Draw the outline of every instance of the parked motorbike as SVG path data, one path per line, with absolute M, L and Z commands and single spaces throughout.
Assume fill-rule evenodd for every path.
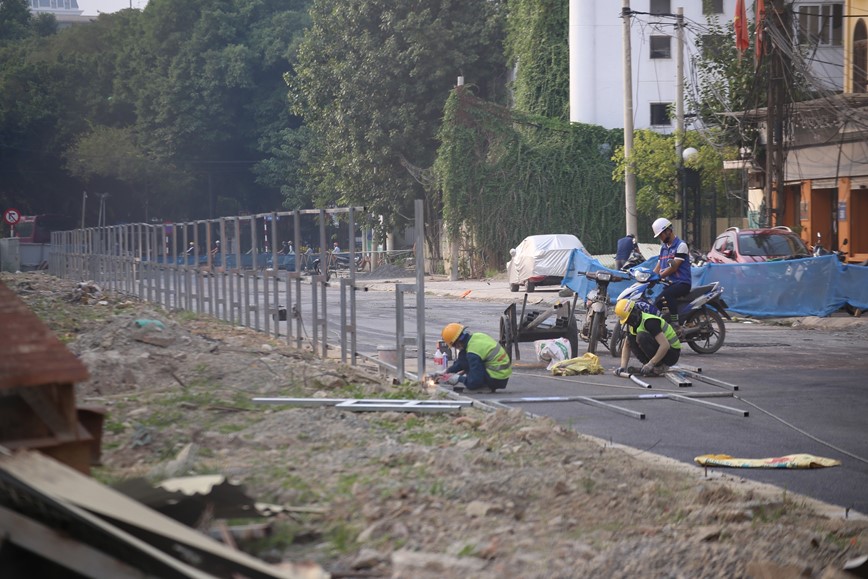
M 588 353 L 595 353 L 598 342 L 609 348 L 609 333 L 606 322 L 610 301 L 608 294 L 608 287 L 611 282 L 625 281 L 631 278 L 600 270 L 592 272 L 577 272 L 596 283 L 596 288 L 588 292 L 585 302 L 586 310 L 585 322 L 579 336 L 588 343 Z
M 695 249 L 690 249 L 689 256 L 690 262 L 692 266 L 700 267 L 706 265 L 708 262 L 707 254 L 705 254 Z
M 725 340 L 725 329 L 723 318 L 732 319 L 726 311 L 728 307 L 722 297 L 723 288 L 717 281 L 711 284 L 695 287 L 686 295 L 676 300 L 678 325 L 677 330 L 679 339 L 696 352 L 702 354 L 713 354 L 721 348 Z M 652 288 L 659 283 L 666 283 L 659 275 L 649 268 L 635 267 L 628 272 L 635 282 L 621 293 L 617 299 L 632 299 L 641 310 L 650 313 L 658 314 L 652 295 Z M 610 353 L 614 356 L 620 356 L 622 346 L 627 333 L 626 324 L 616 324 L 609 342 Z M 668 320 L 668 313 L 664 309 L 662 316 Z
M 620 271 L 628 272 L 632 268 L 640 265 L 646 261 L 646 259 L 639 249 L 634 248 L 629 258 L 620 269 Z
M 823 247 L 822 242 L 822 237 L 820 232 L 816 233 L 817 240 L 813 248 L 813 252 L 812 253 L 813 257 L 833 254 L 843 263 L 846 259 L 846 255 L 839 251 L 832 251 Z M 843 243 L 845 246 L 847 242 L 846 238 Z
M 332 274 L 341 271 L 349 271 L 349 255 L 329 254 L 328 259 L 329 267 L 326 268 L 325 277 L 328 282 Z M 354 262 L 356 272 L 364 271 L 368 264 L 368 259 L 361 253 L 357 253 Z M 311 267 L 315 275 L 322 275 L 320 265 L 320 259 L 318 256 L 312 263 Z

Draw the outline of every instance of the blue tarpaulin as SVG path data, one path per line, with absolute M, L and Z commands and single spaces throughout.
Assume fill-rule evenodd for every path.
M 841 264 L 835 255 L 745 264 L 710 264 L 692 268 L 693 286 L 717 282 L 723 286 L 723 297 L 731 312 L 758 317 L 827 316 L 848 304 L 855 308 L 868 309 L 868 267 Z M 566 274 L 562 283 L 583 298 L 597 285 L 580 273 L 587 271 L 605 270 L 620 273 L 605 267 L 597 260 L 575 250 L 570 257 Z M 614 301 L 620 292 L 631 284 L 633 280 L 609 284 L 609 295 Z M 657 260 L 656 255 L 641 265 L 653 268 Z

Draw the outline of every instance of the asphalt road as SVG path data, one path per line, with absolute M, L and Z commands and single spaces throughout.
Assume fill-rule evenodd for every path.
M 685 347 L 681 364 L 701 368 L 701 374 L 735 385 L 737 390 L 694 381 L 691 387 L 678 387 L 664 378 L 649 378 L 650 391 L 611 374 L 557 378 L 545 370 L 518 363 L 506 392 L 473 394 L 481 400 L 500 401 L 538 415 L 546 415 L 580 432 L 645 452 L 660 454 L 691 465 L 695 457 L 704 454 L 726 454 L 740 458 L 764 458 L 803 453 L 840 460 L 842 466 L 807 470 L 781 469 L 727 469 L 727 473 L 770 484 L 842 507 L 868 515 L 868 321 L 839 329 L 821 320 L 817 330 L 748 321 L 728 322 L 725 346 L 713 355 L 700 355 Z M 425 319 L 428 353 L 446 322 L 459 321 L 476 330 L 498 336 L 500 315 L 512 301 L 521 301 L 525 294 L 511 294 L 498 283 L 463 282 L 435 283 L 426 281 Z M 387 291 L 358 292 L 359 351 L 384 343 L 393 335 L 395 295 Z M 716 393 L 724 396 L 702 400 L 748 413 L 746 417 L 704 405 L 659 398 L 609 401 L 613 405 L 645 414 L 642 420 L 582 402 L 565 401 L 529 402 L 522 398 L 628 395 L 635 396 L 662 393 Z M 528 295 L 530 306 L 541 309 L 557 298 L 556 292 L 537 292 Z M 415 327 L 415 300 L 411 293 L 405 301 L 408 335 Z M 532 343 L 521 344 L 521 362 L 537 362 Z M 617 360 L 599 348 L 600 361 L 608 371 L 618 365 Z M 388 290 L 391 284 L 371 284 L 371 289 Z M 580 342 L 580 356 L 587 344 Z
M 739 458 L 765 458 L 802 453 L 840 460 L 842 466 L 807 470 L 779 469 L 726 469 L 727 474 L 770 484 L 841 507 L 842 517 L 847 509 L 868 515 L 868 319 L 812 319 L 816 328 L 800 328 L 755 321 L 726 322 L 726 344 L 714 355 L 700 355 L 685 347 L 681 364 L 701 368 L 701 374 L 738 386 L 736 390 L 694 380 L 692 386 L 679 388 L 664 378 L 649 379 L 650 391 L 612 374 L 556 378 L 543 368 L 529 367 L 537 360 L 531 342 L 521 344 L 521 363 L 517 364 L 506 392 L 472 394 L 478 399 L 521 408 L 534 414 L 548 416 L 584 434 L 690 464 L 701 454 L 726 454 Z M 426 348 L 429 359 L 444 324 L 459 320 L 471 328 L 498 337 L 501 313 L 513 301 L 520 303 L 526 294 L 509 292 L 503 281 L 448 282 L 427 280 L 425 306 Z M 372 291 L 357 292 L 357 350 L 375 356 L 379 345 L 395 344 L 395 283 L 413 283 L 412 279 L 360 282 Z M 609 397 L 619 395 L 634 398 L 607 402 L 645 415 L 641 420 L 584 402 L 544 400 L 555 397 Z M 723 397 L 701 399 L 739 412 L 734 414 L 707 404 L 646 397 L 663 393 L 713 393 Z M 338 344 L 339 315 L 338 290 L 329 288 L 329 341 Z M 558 298 L 557 290 L 528 293 L 529 308 L 542 309 Z M 416 312 L 415 295 L 404 294 L 406 335 L 414 336 Z M 601 363 L 608 371 L 619 364 L 604 348 L 598 348 Z M 410 351 L 406 362 L 408 371 L 415 372 L 415 352 Z M 587 346 L 580 342 L 580 356 Z

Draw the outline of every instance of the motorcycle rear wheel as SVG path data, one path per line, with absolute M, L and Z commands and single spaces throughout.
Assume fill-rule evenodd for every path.
M 687 319 L 684 325 L 684 329 L 688 330 L 695 327 L 700 327 L 699 331 L 694 335 L 687 339 L 688 346 L 699 354 L 712 354 L 718 351 L 724 343 L 726 331 L 722 317 L 716 310 L 708 308 L 703 308 L 691 314 Z
M 616 321 L 615 325 L 612 332 L 609 343 L 609 348 L 610 352 L 613 357 L 620 357 L 622 346 L 626 336 L 621 323 Z

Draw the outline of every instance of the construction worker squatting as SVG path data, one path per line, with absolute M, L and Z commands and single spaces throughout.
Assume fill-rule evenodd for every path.
M 458 355 L 453 364 L 443 372 L 436 372 L 432 375 L 442 383 L 450 384 L 458 389 L 479 390 L 487 387 L 493 392 L 499 389 L 505 389 L 512 372 L 511 360 L 505 349 L 493 338 L 481 332 L 471 332 L 460 323 L 450 323 L 442 331 L 442 338 L 447 345 L 458 349 Z

